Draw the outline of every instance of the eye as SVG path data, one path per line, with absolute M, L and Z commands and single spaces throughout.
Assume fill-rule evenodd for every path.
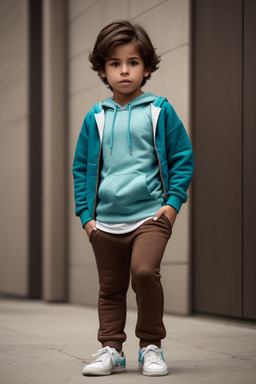
M 138 65 L 138 62 L 136 61 L 131 61 L 130 64 L 130 66 L 134 66 Z
M 113 67 L 118 67 L 119 65 L 119 63 L 117 62 L 112 62 L 110 65 Z

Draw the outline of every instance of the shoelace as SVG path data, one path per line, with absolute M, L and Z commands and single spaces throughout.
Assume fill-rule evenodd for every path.
M 142 357 L 142 361 L 144 357 L 147 354 L 148 357 L 150 362 L 159 363 L 160 363 L 162 359 L 161 356 L 161 352 L 159 348 L 157 346 L 153 345 L 148 345 L 144 351 L 143 350 Z
M 99 350 L 98 351 L 97 353 L 92 356 L 95 357 L 96 357 L 95 362 L 97 362 L 104 361 L 107 357 L 111 356 L 110 357 L 114 365 L 114 360 L 113 355 L 114 351 L 108 346 L 105 347 Z

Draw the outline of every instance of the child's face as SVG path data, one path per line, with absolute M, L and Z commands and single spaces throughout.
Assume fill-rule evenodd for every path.
M 105 63 L 105 71 L 100 71 L 100 75 L 104 78 L 108 78 L 106 79 L 113 89 L 114 98 L 123 100 L 128 99 L 132 99 L 138 96 L 142 93 L 141 88 L 141 84 L 143 80 L 143 77 L 147 77 L 150 73 L 150 70 L 146 69 L 144 63 L 138 50 L 133 43 L 128 43 L 116 47 L 113 51 L 110 56 Z

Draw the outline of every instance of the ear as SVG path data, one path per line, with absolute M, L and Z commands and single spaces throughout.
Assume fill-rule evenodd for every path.
M 151 68 L 147 68 L 149 69 L 145 69 L 144 73 L 144 77 L 146 77 L 146 78 L 150 75 L 151 71 Z
M 104 70 L 99 70 L 99 73 L 102 78 L 106 78 L 106 72 L 105 74 Z

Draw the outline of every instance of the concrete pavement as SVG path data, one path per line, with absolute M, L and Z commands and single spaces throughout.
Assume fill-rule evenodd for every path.
M 164 353 L 170 372 L 168 376 L 156 378 L 142 376 L 137 367 L 138 343 L 134 333 L 136 318 L 136 312 L 129 311 L 126 330 L 128 339 L 124 346 L 127 359 L 127 372 L 106 377 L 82 377 L 81 370 L 85 364 L 92 361 L 91 355 L 101 347 L 96 340 L 98 324 L 96 309 L 68 304 L 50 304 L 39 301 L 31 301 L 0 299 L 0 384 L 61 384 L 68 383 L 73 384 L 96 383 L 138 383 L 207 384 L 256 384 L 256 326 L 223 320 L 208 319 L 197 317 L 164 316 L 168 335 L 163 344 Z

